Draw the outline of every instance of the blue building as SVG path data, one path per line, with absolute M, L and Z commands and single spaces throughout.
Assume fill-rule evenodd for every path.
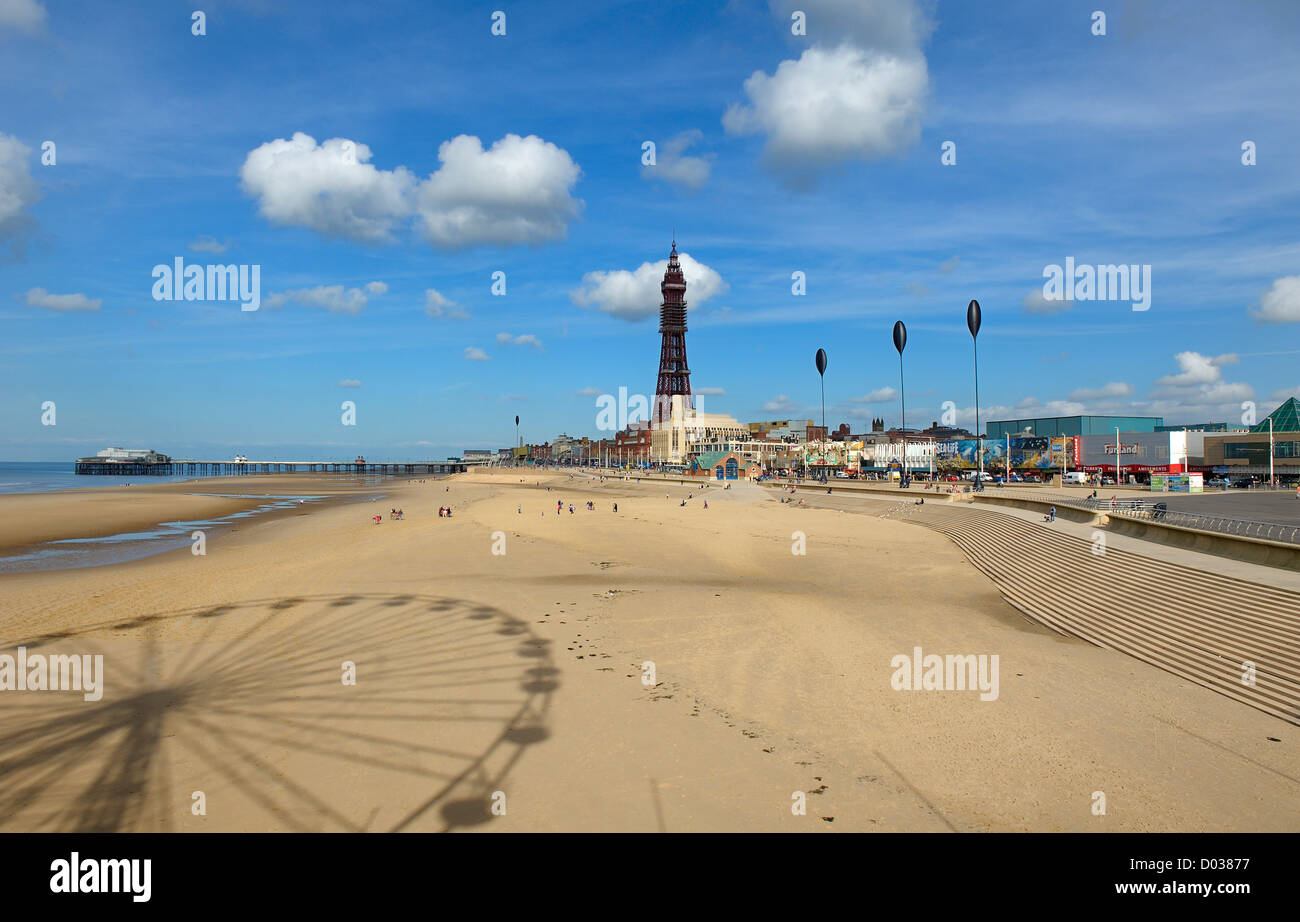
M 993 439 L 1026 435 L 1043 437 L 1095 435 L 1114 434 L 1117 426 L 1122 432 L 1154 432 L 1165 423 L 1162 417 L 1096 416 L 1069 416 L 990 421 L 986 428 L 986 438 Z

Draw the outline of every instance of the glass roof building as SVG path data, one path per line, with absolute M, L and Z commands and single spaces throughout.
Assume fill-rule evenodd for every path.
M 1113 435 L 1117 426 L 1121 432 L 1154 432 L 1165 423 L 1162 417 L 1098 416 L 1069 416 L 990 421 L 986 428 L 986 438 L 993 439 L 1026 435 L 1046 437 L 1054 436 Z

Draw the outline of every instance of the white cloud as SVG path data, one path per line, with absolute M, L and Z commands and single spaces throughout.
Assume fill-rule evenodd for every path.
M 887 386 L 885 387 L 876 389 L 863 396 L 851 398 L 851 402 L 856 403 L 878 403 L 891 401 L 899 396 L 897 390 L 891 387 Z
M 1055 315 L 1072 309 L 1074 302 L 1063 299 L 1049 299 L 1044 296 L 1042 287 L 1034 289 L 1025 296 L 1022 303 L 1025 313 L 1037 315 Z
M 533 334 L 525 334 L 515 335 L 508 333 L 498 333 L 496 337 L 498 344 L 503 345 L 509 344 L 516 345 L 530 345 L 541 351 L 543 348 L 541 341 Z
M 1228 364 L 1235 364 L 1239 361 L 1236 354 L 1226 354 L 1215 357 L 1206 356 L 1194 351 L 1185 351 L 1174 356 L 1182 371 L 1177 374 L 1163 376 L 1155 382 L 1158 387 L 1181 388 L 1201 386 L 1219 382 L 1222 377 L 1220 366 Z
M 945 275 L 950 274 L 959 268 L 961 261 L 959 256 L 955 255 L 939 264 L 939 269 L 940 273 Z
M 472 361 L 487 361 L 491 358 L 481 348 L 475 347 L 467 347 L 464 352 L 464 359 Z
M 46 21 L 47 13 L 44 6 L 34 0 L 0 0 L 0 28 L 12 28 L 22 32 L 33 33 L 39 30 Z
M 794 10 L 805 11 L 807 19 L 807 40 L 817 41 L 824 36 L 847 39 L 860 47 L 875 48 L 900 55 L 914 53 L 928 37 L 934 26 L 916 0 L 771 0 L 770 6 L 777 20 L 788 30 Z
M 1300 276 L 1287 276 L 1275 280 L 1270 287 L 1261 297 L 1260 310 L 1252 312 L 1258 323 L 1289 323 L 1300 322 Z
M 264 306 L 274 309 L 292 303 L 310 307 L 322 308 L 330 312 L 355 316 L 361 313 L 367 305 L 370 296 L 381 294 L 388 290 L 383 282 L 370 282 L 365 286 L 365 290 L 355 287 L 345 289 L 343 285 L 319 286 L 273 293 L 264 300 Z
M 223 243 L 208 235 L 202 235 L 194 241 L 190 242 L 187 246 L 191 251 L 200 252 L 207 252 L 218 254 L 225 252 L 230 246 L 228 241 Z
M 336 137 L 317 145 L 313 137 L 297 131 L 290 140 L 278 139 L 264 143 L 247 155 L 240 173 L 243 190 L 258 200 L 260 213 L 274 224 L 305 227 L 328 237 L 338 237 L 364 243 L 391 242 L 396 224 L 411 212 L 409 197 L 418 180 L 402 166 L 392 171 L 381 170 L 368 163 L 373 153 L 366 144 Z
M 790 412 L 796 412 L 799 408 L 799 404 L 791 399 L 788 395 L 781 394 L 773 399 L 766 402 L 761 409 L 766 412 L 775 412 L 779 413 Z
M 1070 400 L 1052 400 L 1044 402 L 1035 397 L 1025 397 L 1012 406 L 986 406 L 981 408 L 981 421 L 985 423 L 989 421 L 1055 416 L 1070 416 L 1087 414 L 1087 407 L 1082 403 Z
M 589 386 L 575 392 L 575 396 L 596 396 L 602 393 L 598 388 Z
M 712 155 L 700 156 L 689 156 L 684 154 L 685 150 L 702 139 L 703 133 L 696 128 L 682 133 L 656 147 L 656 165 L 642 165 L 641 178 L 658 179 L 693 189 L 702 188 L 710 175 Z
M 1284 401 L 1292 397 L 1300 398 L 1300 385 L 1289 388 L 1284 388 L 1273 392 L 1268 399 L 1279 401 Z
M 919 140 L 921 116 L 928 87 L 928 70 L 921 46 L 932 28 L 917 0 L 873 0 L 869 3 L 838 0 L 774 0 L 771 7 L 787 29 L 794 9 L 806 13 L 809 46 L 798 59 L 781 61 L 773 75 L 757 70 L 743 83 L 748 102 L 729 105 L 723 117 L 724 128 L 731 134 L 765 134 L 764 156 L 769 166 L 791 173 L 797 185 L 806 181 L 819 169 L 853 159 L 872 159 L 897 153 Z
M 438 155 L 442 167 L 421 184 L 416 196 L 416 207 L 426 238 L 436 246 L 451 249 L 482 244 L 500 245 L 533 244 L 564 238 L 568 223 L 578 217 L 582 203 L 569 194 L 582 172 L 566 151 L 536 136 L 521 137 L 509 133 L 485 151 L 478 137 L 462 135 L 440 145 Z
M 724 396 L 726 393 L 725 389 L 720 387 L 693 387 L 692 391 L 694 395 L 705 396 Z
M 61 295 L 48 293 L 44 288 L 37 287 L 29 290 L 25 293 L 25 300 L 28 305 L 58 312 L 72 312 L 99 311 L 103 300 L 98 298 L 92 299 L 80 293 Z
M 573 303 L 581 307 L 594 306 L 602 312 L 631 321 L 639 320 L 653 315 L 658 311 L 662 298 L 660 286 L 667 266 L 667 258 L 654 263 L 646 262 L 634 271 L 623 270 L 595 271 L 584 275 L 581 287 L 570 292 Z M 729 289 L 717 272 L 682 252 L 679 259 L 687 286 L 686 297 L 688 308 L 695 308 L 712 297 Z
M 426 289 L 424 311 L 426 315 L 432 318 L 437 318 L 445 316 L 455 319 L 465 319 L 470 315 L 455 302 L 447 298 L 435 289 Z
M 1194 422 L 1217 421 L 1237 422 L 1241 414 L 1241 402 L 1254 399 L 1254 389 L 1248 384 L 1223 380 L 1222 367 L 1239 363 L 1239 356 L 1233 352 L 1210 357 L 1193 351 L 1185 351 L 1174 356 L 1181 372 L 1158 378 L 1148 400 L 1132 404 L 1134 409 L 1146 415 L 1164 416 L 1167 422 L 1174 424 L 1181 420 Z
M 1070 400 L 1083 401 L 1096 400 L 1106 398 L 1122 398 L 1131 396 L 1134 391 L 1132 385 L 1124 382 L 1109 382 L 1102 387 L 1093 389 L 1081 388 L 1071 392 L 1068 396 Z
M 373 153 L 366 144 L 336 137 L 320 143 L 306 133 L 296 132 L 290 140 L 275 139 L 249 152 L 240 173 L 243 190 L 258 201 L 260 214 L 274 224 L 303 227 L 324 235 L 372 245 L 393 242 L 396 232 L 413 219 L 427 240 L 436 247 L 450 249 L 481 245 L 535 244 L 565 237 L 568 222 L 577 218 L 583 204 L 569 193 L 582 173 L 566 151 L 538 137 L 508 134 L 485 151 L 479 138 L 463 134 L 439 145 L 440 168 L 422 181 L 405 166 L 383 171 L 370 163 Z
M 352 379 L 344 379 L 340 381 L 338 386 L 344 388 L 358 388 L 362 387 L 362 383 L 360 380 Z
M 41 197 L 37 183 L 30 174 L 29 163 L 30 149 L 15 137 L 0 132 L 0 258 L 9 250 L 15 258 L 21 258 L 24 253 L 26 236 L 35 226 L 35 221 L 27 211 Z

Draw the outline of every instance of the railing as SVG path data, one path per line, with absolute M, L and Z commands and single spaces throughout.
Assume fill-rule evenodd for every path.
M 1150 520 L 1186 528 L 1236 536 L 1249 537 L 1295 544 L 1300 544 L 1300 525 L 1293 525 L 1170 510 L 1166 504 L 1141 500 L 1110 500 L 1087 498 L 1080 503 L 1088 509 L 1140 519 Z

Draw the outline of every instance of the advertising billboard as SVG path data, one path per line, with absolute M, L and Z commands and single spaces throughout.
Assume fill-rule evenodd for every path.
M 1202 473 L 1178 474 L 1151 473 L 1150 483 L 1152 491 L 1192 493 L 1204 493 L 1203 477 Z
M 1011 466 L 1013 470 L 1040 470 L 1061 469 L 1065 463 L 1066 437 L 1030 437 L 1026 436 L 984 441 L 984 462 L 986 469 L 994 460 L 1000 465 L 1006 454 L 1009 440 L 1011 455 Z M 978 469 L 978 456 L 979 440 L 972 439 L 936 441 L 936 459 L 957 458 L 963 469 Z

